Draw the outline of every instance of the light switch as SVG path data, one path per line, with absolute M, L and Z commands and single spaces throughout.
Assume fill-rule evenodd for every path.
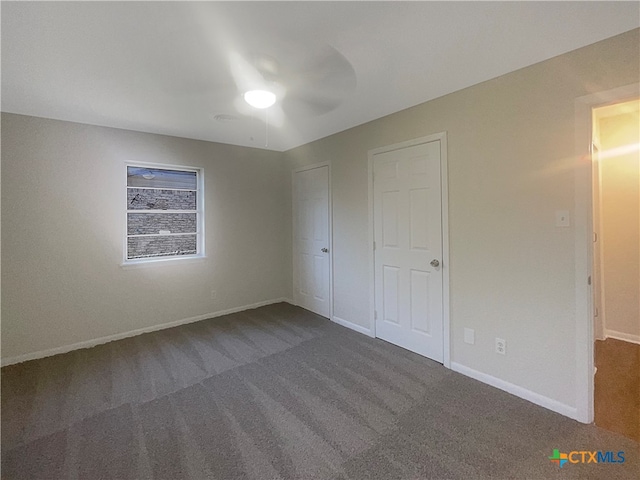
M 555 211 L 555 225 L 558 227 L 569 227 L 570 225 L 570 216 L 569 211 L 563 210 L 559 211 Z
M 464 342 L 468 344 L 474 344 L 475 342 L 475 333 L 474 329 L 466 328 L 464 328 Z

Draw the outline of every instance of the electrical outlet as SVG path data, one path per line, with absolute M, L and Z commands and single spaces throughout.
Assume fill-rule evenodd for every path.
M 475 333 L 474 329 L 466 328 L 464 328 L 464 341 L 465 343 L 473 345 L 475 342 Z
M 496 338 L 495 341 L 495 352 L 502 355 L 506 355 L 506 340 L 498 338 Z

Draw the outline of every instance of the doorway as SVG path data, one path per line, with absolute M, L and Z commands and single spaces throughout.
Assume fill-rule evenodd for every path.
M 596 425 L 639 441 L 640 435 L 640 98 L 594 108 L 592 130 L 593 214 L 593 305 L 595 366 L 594 391 L 594 418 Z
M 594 353 L 594 298 L 592 281 L 594 256 L 593 189 L 593 166 L 592 155 L 593 133 L 593 109 L 640 98 L 640 83 L 634 83 L 612 89 L 589 94 L 575 99 L 575 139 L 574 188 L 575 210 L 574 214 L 575 276 L 575 344 L 576 358 L 575 369 L 576 401 L 575 412 L 570 416 L 584 423 L 592 423 L 594 419 L 594 374 L 595 370 Z
M 331 318 L 331 234 L 330 185 L 329 164 L 323 163 L 299 169 L 293 172 L 293 246 L 294 302 L 304 308 L 327 318 Z
M 372 294 L 373 321 L 375 336 L 446 365 L 449 357 L 448 306 L 448 258 L 446 172 L 446 135 L 442 134 L 372 150 L 369 154 L 370 182 L 370 218 L 373 251 Z

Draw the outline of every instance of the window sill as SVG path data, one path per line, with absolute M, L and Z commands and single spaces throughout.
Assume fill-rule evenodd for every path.
M 203 255 L 197 256 L 171 258 L 165 258 L 149 260 L 132 260 L 120 264 L 120 267 L 124 269 L 154 267 L 166 266 L 190 263 L 197 263 L 205 261 L 207 257 Z

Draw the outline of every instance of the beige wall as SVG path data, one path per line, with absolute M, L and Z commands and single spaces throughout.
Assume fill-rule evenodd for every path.
M 639 29 L 552 59 L 286 152 L 285 156 L 291 168 L 320 161 L 332 161 L 334 282 L 334 315 L 369 329 L 369 292 L 367 154 L 370 149 L 444 131 L 448 133 L 452 361 L 532 391 L 569 406 L 576 406 L 575 302 L 576 294 L 574 228 L 559 228 L 554 225 L 555 211 L 574 209 L 575 98 L 639 81 Z M 507 356 L 494 354 L 494 337 L 507 339 Z M 475 346 L 463 343 L 463 327 L 476 329 Z
M 288 240 L 289 171 L 284 172 L 280 153 L 2 113 L 2 355 L 4 359 L 286 296 L 291 292 Z M 123 269 L 120 265 L 123 258 L 125 160 L 204 167 L 205 177 L 206 260 L 190 262 Z M 211 290 L 216 290 L 216 300 L 212 300 Z
M 640 342 L 640 151 L 638 147 L 640 140 L 640 125 L 637 108 L 634 113 L 630 113 L 606 117 L 599 120 L 599 134 L 601 146 L 601 164 L 602 266 L 606 335 L 635 337 Z

